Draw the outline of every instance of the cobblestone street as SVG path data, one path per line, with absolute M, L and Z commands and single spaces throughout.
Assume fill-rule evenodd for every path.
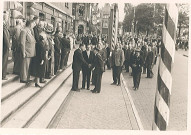
M 71 98 L 66 108 L 62 110 L 58 117 L 61 120 L 56 120 L 54 127 L 60 129 L 60 128 L 83 129 L 121 129 L 125 130 L 138 129 L 138 127 L 131 108 L 129 105 L 130 104 L 129 102 L 125 102 L 125 98 L 129 98 L 124 95 L 124 89 L 121 88 L 123 87 L 110 85 L 112 81 L 112 75 L 111 70 L 107 70 L 103 75 L 102 85 L 102 89 L 100 94 L 94 94 L 87 90 L 82 90 L 79 92 L 74 92 L 71 94 Z M 70 78 L 67 82 L 67 84 L 71 86 L 72 82 L 72 78 Z

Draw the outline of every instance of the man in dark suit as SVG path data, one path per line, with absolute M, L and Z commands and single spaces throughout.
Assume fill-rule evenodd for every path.
M 101 56 L 98 52 L 99 52 L 99 49 L 97 48 L 94 49 L 95 59 L 92 67 L 95 67 L 95 71 L 94 69 L 95 75 L 95 87 L 92 91 L 91 89 L 92 93 L 100 93 L 101 89 L 101 84 L 102 76 L 104 69 L 104 63 Z
M 54 70 L 55 68 L 54 72 L 56 72 L 54 74 L 56 75 L 58 70 L 60 69 L 60 65 L 61 51 L 61 44 L 59 35 L 60 31 L 58 29 L 55 34 L 54 41 L 55 45 L 54 46 L 55 53 L 54 51 L 55 59 L 55 67 Z
M 143 59 L 141 55 L 140 54 L 140 49 L 136 49 L 135 52 L 136 54 L 132 62 L 132 70 L 133 76 L 134 90 L 137 90 L 139 87 L 141 75 L 143 63 Z
M 91 72 L 91 68 L 89 67 L 85 64 L 83 64 L 82 67 L 82 72 L 83 76 L 82 83 L 82 89 L 85 89 L 85 84 L 87 81 L 87 90 L 91 89 L 90 88 L 90 82 Z M 94 54 L 92 50 L 91 52 L 91 46 L 89 44 L 86 46 L 86 50 L 82 52 L 84 60 L 89 64 L 92 65 L 94 60 Z
M 152 78 L 153 76 L 152 68 L 153 62 L 153 53 L 150 45 L 148 48 L 148 52 L 145 63 L 146 64 L 147 72 L 147 78 Z
M 78 87 L 79 77 L 80 72 L 82 68 L 83 63 L 84 64 L 90 67 L 90 65 L 88 65 L 88 63 L 84 60 L 82 52 L 85 50 L 85 46 L 84 44 L 80 44 L 80 47 L 76 50 L 75 51 L 73 57 L 72 70 L 73 68 L 73 80 L 72 89 L 70 90 L 75 91 L 80 91 Z
M 126 72 L 129 72 L 130 60 L 131 50 L 131 46 L 128 46 L 127 44 L 126 48 L 125 59 L 125 68 Z
M 4 12 L 3 17 L 4 21 L 3 19 L 3 52 L 2 67 L 2 80 L 7 80 L 6 76 L 7 72 L 8 58 L 9 53 L 10 49 L 10 35 L 7 25 L 8 17 L 8 13 L 6 12 Z
M 92 45 L 97 45 L 98 44 L 98 40 L 95 35 L 94 35 L 91 40 Z
M 112 85 L 116 85 L 120 86 L 121 85 L 120 82 L 120 76 L 122 71 L 122 67 L 124 62 L 124 53 L 122 49 L 120 49 L 119 44 L 116 44 L 115 49 L 116 50 L 112 51 L 111 61 L 111 65 L 113 73 L 113 81 Z
M 67 56 L 69 55 L 70 49 L 70 43 L 69 39 L 66 38 L 66 34 L 63 34 L 63 38 L 61 38 L 61 62 L 60 63 L 61 69 L 64 69 L 67 65 L 67 60 L 68 62 Z

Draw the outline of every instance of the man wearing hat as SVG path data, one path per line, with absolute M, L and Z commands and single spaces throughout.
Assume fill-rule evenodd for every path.
M 94 62 L 92 66 L 94 68 L 95 66 L 94 74 L 95 72 L 95 87 L 92 91 L 91 89 L 92 93 L 100 93 L 101 89 L 101 84 L 102 76 L 104 69 L 104 63 L 102 59 L 102 57 L 99 53 L 100 49 L 98 48 L 94 48 L 94 52 L 95 56 Z
M 133 78 L 134 88 L 133 86 L 134 90 L 136 90 L 140 87 L 139 86 L 141 75 L 143 63 L 143 59 L 140 55 L 140 50 L 138 47 L 135 51 L 135 56 L 133 61 L 132 62 L 132 68 Z

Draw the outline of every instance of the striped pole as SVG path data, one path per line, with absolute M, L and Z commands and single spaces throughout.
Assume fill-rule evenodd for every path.
M 157 87 L 155 98 L 154 113 L 153 131 L 154 130 L 166 130 L 169 122 L 170 109 L 170 99 L 172 87 L 172 76 L 171 74 L 174 62 L 175 49 L 175 45 L 176 31 L 178 19 L 178 9 L 176 5 L 174 4 L 167 4 L 165 7 L 165 16 L 163 24 L 162 47 L 161 45 L 161 56 L 158 70 Z
M 112 32 L 112 40 L 111 43 L 113 49 L 115 45 L 115 30 L 116 16 L 116 12 L 115 7 L 114 5 L 113 15 L 113 19 Z

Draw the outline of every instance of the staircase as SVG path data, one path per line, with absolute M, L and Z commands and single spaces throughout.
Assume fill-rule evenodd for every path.
M 2 81 L 1 104 L 1 128 L 48 128 L 50 124 L 53 120 L 56 114 L 70 92 L 71 86 L 72 76 L 71 78 L 72 71 L 72 67 L 71 65 L 72 61 L 73 51 L 71 51 L 68 63 L 68 67 L 57 75 L 47 81 L 47 83 L 42 85 L 42 88 L 38 88 L 34 86 L 34 81 L 28 84 L 27 85 L 19 82 L 19 77 L 15 75 L 11 74 L 7 75 L 9 79 L 5 81 Z M 11 67 L 13 67 L 13 62 L 10 62 L 7 69 L 12 71 Z M 35 78 L 30 78 L 33 80 Z

